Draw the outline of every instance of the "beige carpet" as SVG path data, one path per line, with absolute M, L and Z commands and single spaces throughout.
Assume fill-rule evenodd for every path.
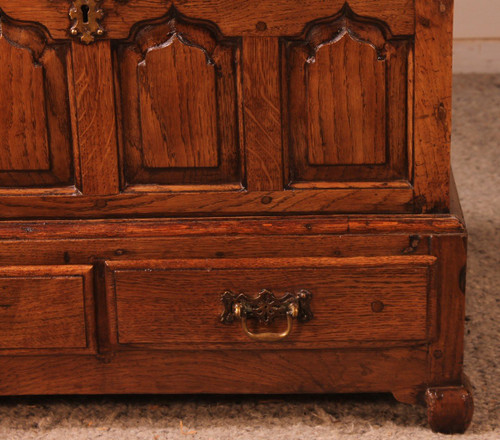
M 110 440 L 135 439 L 153 440 L 174 439 L 234 440 L 241 439 L 263 440 L 328 439 L 428 439 L 450 437 L 432 434 L 426 426 L 425 410 L 398 403 L 386 395 L 366 396 L 324 396 L 276 399 L 254 398 L 137 397 L 105 398 L 12 398 L 0 400 L 0 440 L 23 439 L 65 439 L 69 440 L 100 439 Z M 453 156 L 455 172 L 470 233 L 470 253 L 468 279 L 468 312 L 466 350 L 466 369 L 475 387 L 476 411 L 472 428 L 462 439 L 500 439 L 500 171 L 500 76 L 467 75 L 455 77 Z

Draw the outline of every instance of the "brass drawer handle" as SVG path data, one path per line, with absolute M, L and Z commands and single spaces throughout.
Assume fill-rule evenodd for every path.
M 263 341 L 270 342 L 277 341 L 286 338 L 290 333 L 292 329 L 293 325 L 293 320 L 298 314 L 298 310 L 296 305 L 292 304 L 286 314 L 287 322 L 287 329 L 280 333 L 273 333 L 269 332 L 259 333 L 254 333 L 249 330 L 247 324 L 247 319 L 244 313 L 242 316 L 241 311 L 242 307 L 241 304 L 235 304 L 234 308 L 234 312 L 235 316 L 241 319 L 242 327 L 244 333 L 252 339 L 259 341 Z
M 248 337 L 256 341 L 271 342 L 282 340 L 289 336 L 293 327 L 293 319 L 297 319 L 302 322 L 306 322 L 312 319 L 313 316 L 310 307 L 311 293 L 305 290 L 302 290 L 296 294 L 286 293 L 282 298 L 276 298 L 273 293 L 267 290 L 263 290 L 256 298 L 251 298 L 244 294 L 236 295 L 227 290 L 222 296 L 222 301 L 225 307 L 221 320 L 225 324 L 233 323 L 236 319 L 240 319 L 243 331 Z M 268 325 L 277 318 L 285 316 L 287 320 L 287 328 L 283 332 L 277 333 L 266 332 L 260 333 L 254 333 L 248 329 L 247 321 L 249 318 L 256 319 L 260 322 Z

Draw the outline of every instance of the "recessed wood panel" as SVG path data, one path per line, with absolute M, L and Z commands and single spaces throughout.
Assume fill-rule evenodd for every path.
M 0 14 L 0 82 L 3 86 L 0 90 L 1 109 L 0 116 L 0 186 L 25 188 L 51 186 L 64 186 L 72 184 L 73 169 L 71 155 L 71 128 L 68 103 L 67 66 L 68 45 L 54 42 L 39 28 L 34 25 L 20 24 L 8 20 Z
M 219 261 L 148 262 L 110 263 L 119 267 L 110 274 L 110 301 L 116 301 L 116 322 L 119 344 L 155 344 L 159 345 L 192 344 L 239 344 L 261 347 L 246 336 L 237 321 L 232 326 L 220 323 L 222 309 L 221 296 L 227 291 L 255 296 L 265 289 L 280 297 L 287 293 L 296 293 L 304 289 L 312 294 L 311 309 L 315 318 L 305 323 L 297 322 L 290 336 L 278 344 L 319 344 L 333 346 L 343 341 L 380 341 L 427 340 L 427 309 L 430 267 L 436 259 L 426 256 L 415 257 L 294 259 L 279 259 Z M 277 331 L 286 326 L 286 321 L 278 319 L 272 327 L 261 326 L 255 331 Z
M 337 16 L 311 23 L 306 29 L 302 37 L 295 39 L 283 39 L 283 76 L 284 112 L 289 124 L 285 128 L 285 138 L 288 143 L 288 183 L 292 186 L 307 183 L 324 185 L 346 182 L 384 182 L 408 179 L 408 154 L 407 125 L 408 105 L 408 58 L 410 43 L 407 39 L 393 39 L 389 30 L 384 24 L 370 18 L 358 16 L 346 5 Z
M 218 167 L 216 81 L 216 69 L 207 62 L 207 56 L 199 49 L 195 49 L 180 42 L 175 36 L 167 47 L 149 51 L 144 61 L 139 64 L 140 109 L 144 151 L 144 165 L 149 168 L 192 167 Z
M 240 184 L 242 180 L 240 158 L 239 118 L 237 86 L 237 61 L 239 54 L 239 43 L 237 39 L 225 39 L 211 23 L 195 24 L 172 9 L 171 14 L 161 22 L 142 27 L 136 31 L 130 43 L 117 44 L 116 52 L 117 87 L 122 120 L 123 175 L 126 186 L 137 184 L 146 185 L 199 185 Z
M 0 34 L 0 82 L 11 87 L 2 87 L 1 91 L 0 134 L 0 171 L 39 170 L 48 170 L 50 166 L 49 159 L 49 149 L 47 135 L 44 89 L 43 68 L 34 64 L 31 54 L 27 50 L 11 45 L 4 36 Z
M 315 61 L 306 65 L 308 108 L 308 126 L 309 132 L 308 159 L 309 165 L 343 165 L 384 163 L 386 159 L 385 139 L 386 135 L 385 82 L 385 62 L 377 60 L 377 53 L 371 46 L 354 40 L 346 34 L 338 43 L 324 46 L 316 53 Z

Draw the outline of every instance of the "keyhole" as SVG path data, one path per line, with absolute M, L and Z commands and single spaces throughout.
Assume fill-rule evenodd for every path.
M 81 8 L 83 18 L 83 22 L 84 24 L 88 24 L 89 22 L 89 11 L 90 9 L 88 5 L 82 5 Z

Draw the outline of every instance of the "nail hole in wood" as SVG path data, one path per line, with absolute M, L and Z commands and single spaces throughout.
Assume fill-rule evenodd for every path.
M 265 22 L 261 21 L 258 21 L 256 25 L 256 29 L 259 31 L 263 31 L 267 30 L 267 24 Z
M 384 303 L 378 300 L 371 302 L 371 308 L 373 312 L 378 313 L 382 312 L 385 306 L 384 307 Z

